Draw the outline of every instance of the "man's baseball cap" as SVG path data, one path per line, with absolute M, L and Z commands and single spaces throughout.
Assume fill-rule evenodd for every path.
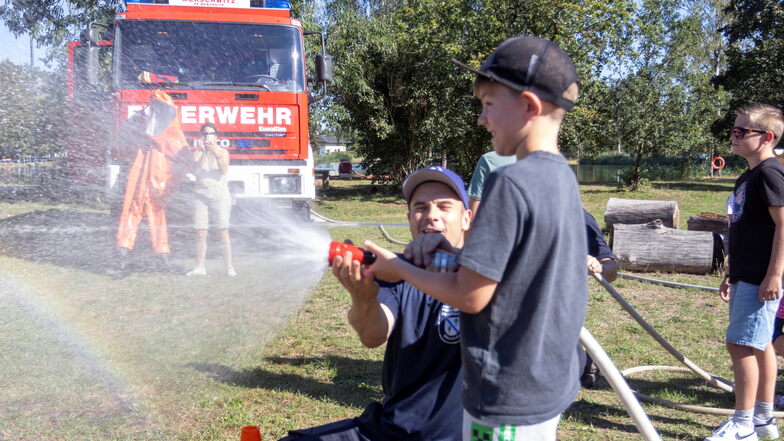
M 569 56 L 551 41 L 540 37 L 527 36 L 510 38 L 501 43 L 489 56 L 478 70 L 472 68 L 457 60 L 451 60 L 456 64 L 472 72 L 477 75 L 501 83 L 519 92 L 530 91 L 542 99 L 570 112 L 576 103 L 563 97 L 564 92 L 573 84 L 577 82 L 577 75 L 575 67 Z
M 468 196 L 465 187 L 464 181 L 454 172 L 446 168 L 438 166 L 431 166 L 431 167 L 420 169 L 413 172 L 407 176 L 402 185 L 402 189 L 405 200 L 409 203 L 411 197 L 418 186 L 426 182 L 440 182 L 450 187 L 459 197 L 467 209 L 468 207 Z

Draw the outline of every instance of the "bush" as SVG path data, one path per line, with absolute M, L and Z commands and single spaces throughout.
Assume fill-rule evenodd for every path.
M 315 159 L 315 163 L 321 163 L 344 162 L 355 162 L 353 156 L 351 152 L 334 152 L 329 154 L 321 155 L 317 155 Z

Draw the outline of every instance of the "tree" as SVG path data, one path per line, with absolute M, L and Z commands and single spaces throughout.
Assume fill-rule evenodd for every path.
M 629 52 L 616 66 L 618 77 L 611 88 L 609 112 L 618 140 L 632 157 L 635 164 L 627 175 L 624 183 L 635 190 L 644 178 L 643 159 L 655 155 L 663 155 L 691 157 L 716 147 L 707 130 L 724 100 L 722 91 L 711 88 L 708 82 L 714 65 L 710 50 L 700 43 L 710 39 L 716 32 L 704 27 L 703 8 L 688 9 L 678 0 L 647 0 L 640 3 L 632 29 L 633 36 Z
M 479 155 L 489 148 L 488 134 L 475 124 L 480 109 L 472 93 L 473 75 L 454 66 L 450 60 L 456 58 L 476 66 L 503 40 L 515 34 L 536 34 L 554 39 L 573 56 L 582 75 L 589 76 L 600 68 L 596 66 L 612 52 L 608 47 L 612 47 L 622 34 L 624 17 L 631 9 L 632 2 L 568 1 L 483 1 L 439 0 L 370 2 L 346 0 L 335 0 L 329 3 L 330 30 L 329 47 L 336 61 L 333 103 L 341 108 L 335 125 L 355 134 L 359 151 L 370 163 L 370 172 L 377 176 L 389 176 L 394 182 L 417 168 L 435 162 L 446 163 L 464 176 L 469 175 Z M 596 112 L 586 111 L 585 115 L 593 116 Z
M 57 73 L 46 72 L 39 69 L 16 65 L 8 61 L 0 61 L 0 76 L 4 80 L 0 84 L 0 99 L 4 104 L 0 109 L 0 153 L 11 157 L 30 156 L 45 156 L 63 151 L 62 134 L 66 127 L 64 123 L 64 89 L 58 86 L 62 80 Z
M 725 72 L 717 75 L 714 81 L 717 85 L 723 86 L 732 96 L 723 118 L 714 125 L 715 136 L 726 139 L 734 116 L 734 110 L 750 103 L 767 103 L 780 108 L 784 107 L 784 90 L 781 79 L 784 78 L 784 0 L 731 0 L 725 11 L 729 19 L 729 24 L 722 29 L 728 41 L 727 58 L 727 68 Z
M 65 56 L 63 49 L 68 41 L 76 39 L 83 28 L 92 21 L 111 23 L 114 15 L 122 8 L 123 0 L 68 0 L 62 1 L 40 0 L 4 0 L 0 8 L 0 18 L 15 36 L 28 35 L 40 46 L 52 47 L 47 56 L 47 61 L 63 61 Z

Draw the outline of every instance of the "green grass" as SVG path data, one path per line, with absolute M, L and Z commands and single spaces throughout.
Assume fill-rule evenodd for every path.
M 242 425 L 261 425 L 264 440 L 278 439 L 289 429 L 306 427 L 358 415 L 369 401 L 381 398 L 380 371 L 384 348 L 362 348 L 345 319 L 349 297 L 330 274 L 325 274 L 311 290 L 298 274 L 308 269 L 276 264 L 269 254 L 240 254 L 236 266 L 241 275 L 235 279 L 214 275 L 201 279 L 142 271 L 123 280 L 114 280 L 101 252 L 90 262 L 91 248 L 102 244 L 99 232 L 69 240 L 7 232 L 15 219 L 27 219 L 26 213 L 57 208 L 46 216 L 98 212 L 71 205 L 0 202 L 0 347 L 0 440 L 237 440 Z M 677 290 L 619 278 L 615 286 L 656 329 L 691 360 L 720 377 L 731 378 L 731 367 L 722 343 L 727 310 L 715 294 L 696 290 Z M 640 328 L 599 285 L 591 281 L 586 325 L 621 369 L 639 365 L 678 363 Z M 602 225 L 605 204 L 610 197 L 677 200 L 681 209 L 681 229 L 689 215 L 702 211 L 722 212 L 733 181 L 726 179 L 656 183 L 636 193 L 619 192 L 610 186 L 582 186 L 584 204 Z M 313 208 L 329 218 L 351 221 L 405 223 L 405 203 L 394 188 L 375 187 L 364 181 L 334 181 L 332 189 L 321 192 Z M 633 424 L 611 388 L 583 390 L 560 424 L 559 440 L 639 440 Z M 731 407 L 733 398 L 706 386 L 696 377 L 678 372 L 651 372 L 635 375 L 629 383 L 644 392 L 660 398 Z M 654 424 L 666 439 L 703 439 L 722 417 L 700 415 L 644 404 Z M 331 228 L 333 239 L 373 240 L 396 250 L 375 227 Z M 647 275 L 712 287 L 720 283 L 717 275 Z M 407 227 L 387 228 L 397 240 L 408 240 Z M 184 252 L 174 262 L 186 268 L 192 259 Z

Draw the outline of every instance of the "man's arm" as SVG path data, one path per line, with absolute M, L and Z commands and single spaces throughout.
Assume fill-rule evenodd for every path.
M 483 310 L 491 300 L 498 283 L 475 272 L 465 267 L 460 267 L 456 273 L 435 273 L 412 265 L 399 258 L 392 252 L 367 241 L 364 246 L 377 256 L 376 262 L 369 267 L 369 271 L 376 277 L 382 280 L 393 282 L 403 279 L 421 291 L 466 313 L 477 313 Z
M 347 315 L 348 321 L 357 334 L 362 344 L 371 348 L 379 346 L 386 342 L 394 326 L 394 317 L 389 308 L 378 301 L 379 286 L 375 281 L 372 276 L 368 276 L 366 269 L 362 267 L 360 263 L 351 259 L 351 253 L 347 252 L 344 256 L 338 256 L 333 260 L 332 271 L 335 276 L 351 295 L 351 305 Z
M 784 206 L 768 206 L 769 212 L 772 219 L 775 224 L 775 230 L 770 259 L 766 275 L 761 284 L 758 295 L 760 301 L 766 301 L 779 299 L 782 287 L 782 283 L 781 279 L 784 272 Z

